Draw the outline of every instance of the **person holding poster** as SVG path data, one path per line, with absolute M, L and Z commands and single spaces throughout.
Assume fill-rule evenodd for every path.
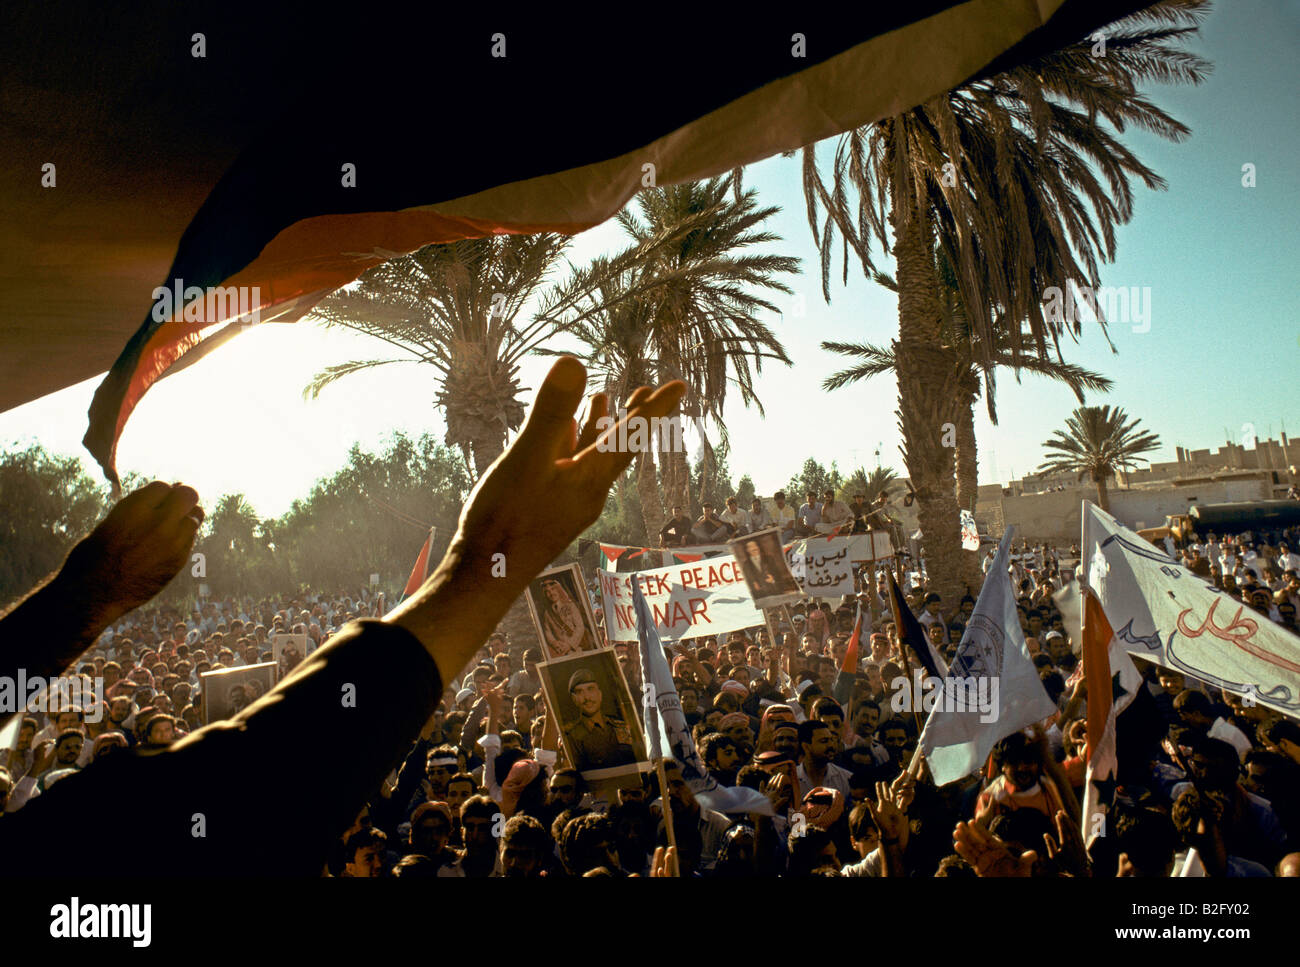
M 799 584 L 791 572 L 777 530 L 773 528 L 731 543 L 731 548 L 756 607 L 761 608 L 777 607 L 799 600 L 801 594 Z
M 530 584 L 527 600 L 540 638 L 549 658 L 555 658 L 595 650 L 602 639 L 590 610 L 585 606 L 589 600 L 578 565 L 568 566 L 546 571 Z
M 564 748 L 572 764 L 588 782 L 637 773 L 647 760 L 646 747 L 631 694 L 620 670 L 613 649 L 603 649 L 589 654 L 579 654 L 538 665 L 549 709 L 555 710 Z

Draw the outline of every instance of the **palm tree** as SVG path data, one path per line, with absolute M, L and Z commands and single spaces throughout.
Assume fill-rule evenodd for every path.
M 942 313 L 943 346 L 953 351 L 961 371 L 958 380 L 963 395 L 955 430 L 956 492 L 959 508 L 974 512 L 977 493 L 977 452 L 974 431 L 974 405 L 983 394 L 990 422 L 998 426 L 995 368 L 1012 368 L 1018 380 L 1023 371 L 1066 384 L 1082 405 L 1085 401 L 1084 390 L 1106 392 L 1114 385 L 1108 377 L 1061 359 L 1058 351 L 1056 358 L 1030 355 L 1015 357 L 1015 346 L 1005 325 L 994 329 L 995 344 L 991 354 L 978 353 L 978 337 L 973 334 L 962 306 L 953 268 L 942 251 L 936 251 L 936 271 L 940 285 L 939 301 Z M 823 381 L 823 388 L 831 391 L 875 376 L 897 372 L 894 350 L 869 344 L 825 341 L 821 348 L 859 361 Z M 884 272 L 873 276 L 880 285 L 897 292 L 896 282 Z
M 1138 455 L 1160 448 L 1161 443 L 1157 436 L 1144 430 L 1137 432 L 1138 418 L 1128 422 L 1128 417 L 1122 408 L 1084 406 L 1075 409 L 1071 417 L 1067 418 L 1065 431 L 1057 430 L 1053 438 L 1043 443 L 1045 449 L 1055 452 L 1039 466 L 1039 473 L 1076 472 L 1080 481 L 1087 475 L 1097 484 L 1099 508 L 1109 513 L 1107 481 L 1119 469 L 1130 469 L 1147 460 Z
M 722 414 L 730 383 L 739 391 L 742 403 L 765 413 L 752 384 L 766 358 L 793 365 L 778 338 L 758 318 L 759 311 L 780 312 L 763 293 L 793 291 L 778 276 L 799 271 L 798 258 L 752 252 L 753 247 L 781 241 L 780 236 L 760 228 L 779 208 L 758 208 L 756 191 L 740 191 L 734 175 L 654 189 L 640 193 L 635 212 L 630 205 L 619 212 L 618 221 L 637 245 L 645 245 L 649 239 L 671 235 L 678 243 L 660 247 L 645 269 L 658 282 L 652 298 L 653 312 L 646 348 L 659 380 L 683 379 L 689 388 L 682 405 L 682 415 L 694 418 L 701 440 L 706 468 L 717 462 L 702 423 L 707 419 L 717 428 L 723 445 L 728 441 Z M 661 454 L 667 502 L 689 506 L 689 463 L 685 451 Z
M 1209 66 L 1179 45 L 1194 32 L 1208 5 L 1204 0 L 1167 0 L 1103 28 L 1106 53 L 1097 57 L 1088 38 L 1019 67 L 968 83 L 910 110 L 841 136 L 828 179 L 819 172 L 814 145 L 804 148 L 803 171 L 810 226 L 822 257 L 823 293 L 829 302 L 830 267 L 836 249 L 853 250 L 869 278 L 876 270 L 871 243 L 894 255 L 899 295 L 899 332 L 892 349 L 899 386 L 899 418 L 905 462 L 916 493 L 931 582 L 945 599 L 958 596 L 962 582 L 953 448 L 942 446 L 942 426 L 960 423 L 969 368 L 943 340 L 943 316 L 932 250 L 937 243 L 955 267 L 957 285 L 970 322 L 971 352 L 989 391 L 999 345 L 1018 363 L 1028 354 L 1044 358 L 1063 332 L 1079 335 L 1079 298 L 1070 283 L 1099 289 L 1098 262 L 1114 260 L 1115 227 L 1132 217 L 1132 176 L 1155 190 L 1165 183 L 1111 134 L 1133 126 L 1176 141 L 1189 130 L 1137 92 L 1138 82 L 1200 82 Z M 1045 290 L 1059 286 L 1070 304 L 1065 319 L 1044 310 Z
M 863 494 L 866 504 L 873 504 L 882 494 L 887 496 L 898 481 L 896 470 L 889 467 L 878 467 L 868 472 L 861 468 L 856 469 L 843 483 L 836 498 L 846 502 L 854 495 Z
M 405 354 L 395 358 L 354 361 L 328 367 L 313 378 L 303 395 L 315 398 L 328 384 L 353 373 L 398 361 L 430 364 L 438 374 L 436 404 L 444 410 L 447 425 L 446 444 L 460 449 L 475 476 L 481 476 L 504 449 L 507 432 L 520 428 L 524 414 L 519 377 L 519 360 L 553 335 L 562 314 L 573 324 L 602 304 L 591 296 L 608 288 L 611 280 L 637 262 L 656 257 L 659 247 L 677 240 L 660 235 L 647 235 L 617 258 L 603 260 L 596 269 L 573 269 L 564 283 L 547 285 L 549 276 L 560 266 L 570 238 L 542 232 L 534 235 L 499 235 L 429 246 L 366 271 L 357 282 L 328 297 L 313 311 L 326 325 L 347 328 L 382 340 Z M 527 325 L 516 325 L 529 303 L 537 307 Z M 576 307 L 586 299 L 586 312 Z
M 761 293 L 765 291 L 791 292 L 778 275 L 798 271 L 798 258 L 745 251 L 781 239 L 759 227 L 779 209 L 758 207 L 755 191 L 735 192 L 731 176 L 701 182 L 649 190 L 638 196 L 636 212 L 626 207 L 617 218 L 633 242 L 631 251 L 644 251 L 658 239 L 665 240 L 646 258 L 634 261 L 617 256 L 622 271 L 611 272 L 602 260 L 593 261 L 592 272 L 606 280 L 606 286 L 573 303 L 578 317 L 560 325 L 585 345 L 584 361 L 597 384 L 618 403 L 640 383 L 683 378 L 689 389 L 681 411 L 694 419 L 701 438 L 705 474 L 715 471 L 719 460 L 703 429 L 706 418 L 717 427 L 724 452 L 728 441 L 722 414 L 729 383 L 738 389 L 742 403 L 764 412 L 753 386 L 765 358 L 792 364 L 778 338 L 756 317 L 761 310 L 778 311 Z M 679 504 L 690 509 L 690 470 L 685 450 L 639 453 L 636 464 L 637 484 L 648 541 L 657 537 L 665 519 L 665 504 L 655 477 L 657 456 L 667 506 Z
M 612 409 L 625 401 L 638 386 L 655 382 L 654 366 L 646 354 L 655 308 L 649 293 L 627 296 L 628 292 L 636 288 L 636 276 L 648 274 L 646 265 L 631 266 L 616 275 L 609 274 L 605 257 L 599 257 L 592 262 L 591 270 L 605 281 L 586 298 L 591 310 L 580 318 L 563 325 L 564 330 L 578 339 L 584 349 L 577 354 L 585 365 L 594 388 L 606 394 Z M 655 540 L 666 519 L 658 482 L 654 450 L 637 453 L 633 467 L 648 544 Z M 544 355 L 561 355 L 564 351 L 538 347 L 537 352 Z M 621 477 L 617 487 L 624 485 Z

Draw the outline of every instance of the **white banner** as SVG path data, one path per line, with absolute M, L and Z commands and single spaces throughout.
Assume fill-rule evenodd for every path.
M 634 580 L 639 582 L 661 639 L 675 641 L 685 638 L 715 634 L 764 625 L 764 616 L 755 606 L 737 563 L 732 556 L 633 573 L 598 571 L 605 614 L 606 635 L 610 642 L 638 640 L 632 589 Z
M 1085 579 L 1097 595 L 1116 636 L 1131 653 L 1240 695 L 1252 694 L 1254 701 L 1291 716 L 1300 717 L 1300 638 L 1214 588 L 1088 501 L 1083 501 Z
M 835 598 L 854 593 L 854 579 L 853 540 L 848 541 L 825 538 L 811 538 L 796 541 L 785 546 L 785 553 L 792 573 L 807 596 Z
M 960 510 L 961 546 L 963 550 L 972 551 L 978 551 L 980 544 L 978 529 L 974 516 L 970 511 Z

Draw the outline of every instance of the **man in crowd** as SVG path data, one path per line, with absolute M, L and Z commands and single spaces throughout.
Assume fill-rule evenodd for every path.
M 685 515 L 683 508 L 679 505 L 674 505 L 671 509 L 671 517 L 661 529 L 659 534 L 661 546 L 666 548 L 679 547 L 688 544 L 692 537 L 692 524 L 690 518 Z

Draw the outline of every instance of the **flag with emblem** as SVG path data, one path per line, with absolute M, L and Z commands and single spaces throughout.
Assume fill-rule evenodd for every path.
M 935 784 L 940 786 L 972 774 L 981 767 L 998 741 L 1014 732 L 1045 719 L 1059 711 L 1044 688 L 1029 653 L 1020 625 L 1007 568 L 1012 529 L 1008 526 L 986 578 L 951 667 L 924 727 L 919 744 L 928 762 Z
M 643 716 L 650 757 L 656 761 L 671 754 L 679 765 L 683 779 L 687 782 L 696 798 L 703 806 L 725 813 L 757 812 L 772 815 L 771 803 L 763 793 L 746 787 L 723 787 L 709 773 L 698 753 L 683 712 L 656 624 L 638 581 L 633 581 L 632 587 L 643 679 Z

